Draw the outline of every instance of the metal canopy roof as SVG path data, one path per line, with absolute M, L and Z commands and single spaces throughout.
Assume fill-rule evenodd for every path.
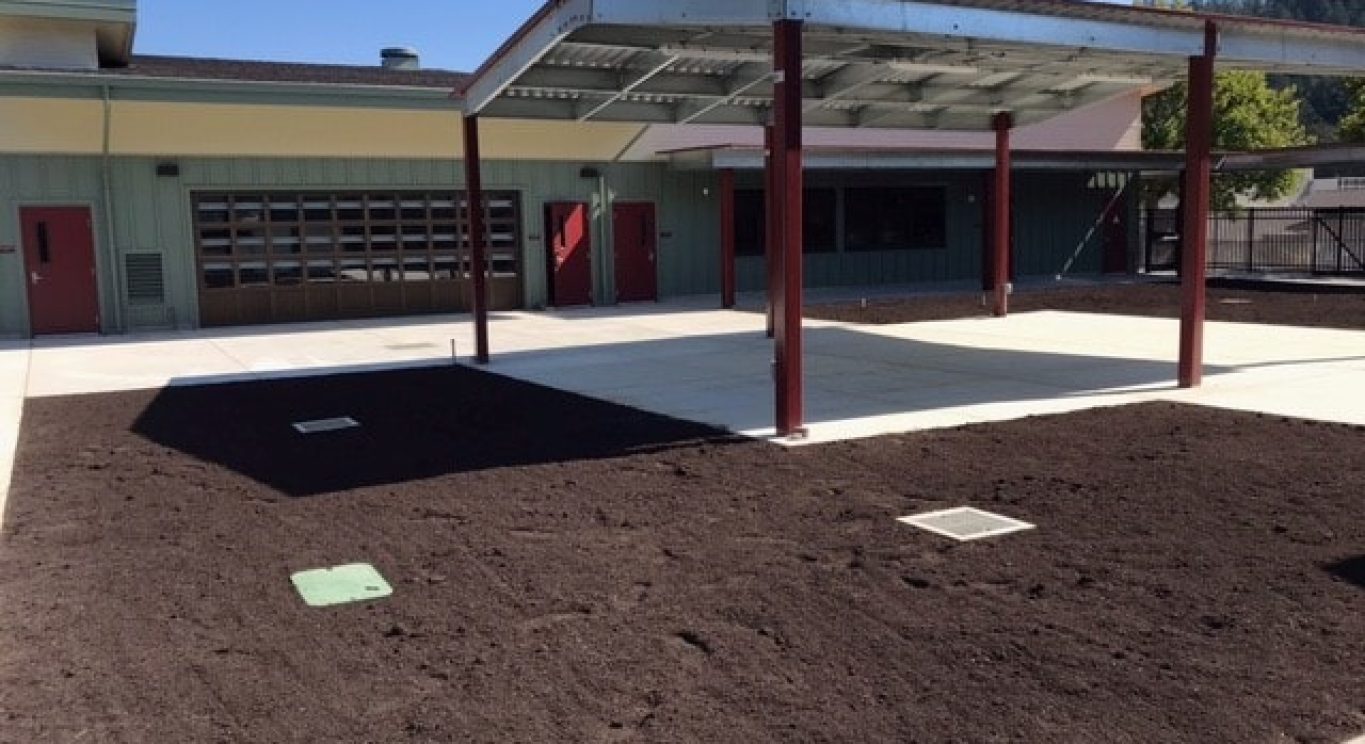
M 1291 73 L 1365 75 L 1365 30 L 1056 0 L 552 0 L 476 73 L 464 91 L 466 113 L 491 117 L 651 123 L 764 124 L 772 104 L 772 22 L 784 18 L 805 20 L 804 113 L 806 126 L 984 130 L 996 112 L 1012 112 L 1016 125 L 1031 124 L 1129 91 L 1184 79 L 1188 57 L 1203 54 L 1205 20 L 1215 19 L 1220 31 L 1219 66 Z

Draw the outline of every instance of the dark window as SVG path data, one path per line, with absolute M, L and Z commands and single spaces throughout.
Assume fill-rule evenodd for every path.
M 764 191 L 760 190 L 737 190 L 735 194 L 736 205 L 736 256 L 764 256 L 765 227 L 766 223 Z
M 803 225 L 804 253 L 833 252 L 837 247 L 837 195 L 835 189 L 807 189 L 804 193 L 804 218 Z M 763 256 L 766 236 L 766 208 L 763 190 L 738 190 L 736 194 L 736 254 L 740 256 Z
M 945 189 L 941 187 L 905 187 L 901 188 L 849 188 L 845 195 L 845 228 L 846 250 L 853 251 L 940 249 L 946 247 L 947 202 Z
M 416 192 L 344 193 L 194 194 L 196 241 L 201 267 L 201 288 L 208 291 L 260 286 L 290 286 L 372 281 L 413 283 L 466 278 L 468 245 L 462 242 L 467 229 L 467 204 L 461 209 L 463 193 L 450 191 L 432 193 Z M 514 277 L 519 274 L 520 218 L 519 196 L 516 192 L 486 191 L 490 267 L 495 277 Z
M 837 192 L 833 189 L 807 189 L 804 194 L 804 214 L 803 229 L 804 249 L 805 253 L 832 252 L 837 249 Z

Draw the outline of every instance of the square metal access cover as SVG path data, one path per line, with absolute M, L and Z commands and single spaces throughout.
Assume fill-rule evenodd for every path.
M 1035 529 L 1034 525 L 1015 519 L 969 507 L 960 507 L 899 518 L 898 521 L 944 536 L 960 541 L 969 541 L 1026 530 Z
M 329 432 L 359 427 L 359 422 L 349 417 L 339 417 L 326 419 L 298 422 L 292 425 L 300 434 L 313 434 Z
M 311 607 L 322 607 L 378 599 L 392 594 L 392 588 L 371 564 L 358 563 L 299 572 L 291 575 L 291 581 L 307 605 Z

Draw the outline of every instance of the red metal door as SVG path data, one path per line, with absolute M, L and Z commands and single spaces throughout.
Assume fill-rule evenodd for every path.
M 1108 273 L 1124 273 L 1128 271 L 1129 247 L 1128 210 L 1123 200 L 1115 199 L 1105 217 L 1103 272 Z
M 619 302 L 653 301 L 657 299 L 657 236 L 655 226 L 655 211 L 653 203 L 618 203 L 613 208 L 613 228 L 617 298 Z
M 545 205 L 546 234 L 549 238 L 547 257 L 551 279 L 549 304 L 559 307 L 590 304 L 592 300 L 591 240 L 588 204 L 576 202 L 556 202 Z
M 98 332 L 100 324 L 91 214 L 87 207 L 24 207 L 20 211 L 30 315 L 30 327 L 32 335 Z

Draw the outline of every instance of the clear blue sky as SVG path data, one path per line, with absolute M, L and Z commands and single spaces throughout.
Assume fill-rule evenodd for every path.
M 139 0 L 139 24 L 136 43 L 137 53 L 266 60 L 371 65 L 378 63 L 380 49 L 386 46 L 411 46 L 419 49 L 426 67 L 472 71 L 542 5 L 544 0 L 228 0 Z M 1126 4 L 1129 0 L 1101 0 Z
M 266 60 L 378 65 L 380 48 L 387 46 L 413 46 L 421 53 L 425 67 L 472 71 L 544 3 L 540 0 L 228 0 L 138 0 L 139 16 L 135 49 L 137 53 Z

